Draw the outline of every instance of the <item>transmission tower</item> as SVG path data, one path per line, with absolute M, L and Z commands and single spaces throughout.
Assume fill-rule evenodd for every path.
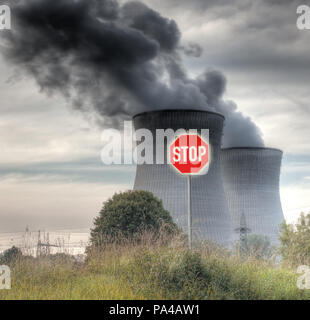
M 43 255 L 41 254 L 49 255 L 50 253 L 50 248 L 53 247 L 60 247 L 59 245 L 51 244 L 49 242 L 49 234 L 48 232 L 46 236 L 44 232 L 44 242 L 41 242 L 41 233 L 39 229 L 38 234 L 37 251 L 37 257 Z
M 239 250 L 240 256 L 246 256 L 248 252 L 248 233 L 251 232 L 251 229 L 247 227 L 245 214 L 243 212 L 240 217 L 240 227 L 235 229 L 235 232 L 239 233 Z

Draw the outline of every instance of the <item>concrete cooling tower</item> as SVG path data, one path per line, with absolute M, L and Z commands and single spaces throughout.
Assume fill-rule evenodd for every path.
M 192 189 L 192 231 L 194 239 L 208 239 L 219 244 L 228 245 L 232 242 L 233 232 L 231 218 L 229 214 L 224 192 L 221 176 L 220 163 L 220 148 L 224 118 L 222 115 L 210 112 L 189 110 L 164 110 L 160 111 L 148 112 L 136 115 L 133 119 L 135 130 L 143 128 L 149 129 L 153 134 L 154 139 L 153 142 L 154 151 L 156 146 L 155 129 L 172 129 L 175 131 L 182 128 L 186 130 L 197 129 L 199 134 L 201 129 L 209 129 L 209 139 L 211 154 L 211 161 L 208 174 L 200 176 L 192 176 L 191 191 Z M 135 179 L 134 190 L 146 190 L 151 192 L 163 201 L 163 205 L 171 214 L 175 222 L 187 233 L 187 177 L 180 175 L 165 159 L 165 164 L 147 164 L 137 165 L 136 177 Z M 165 141 L 165 149 L 170 145 L 170 141 Z
M 222 176 L 229 209 L 232 216 L 234 227 L 236 229 L 240 228 L 241 215 L 244 214 L 247 227 L 250 229 L 249 234 L 257 234 L 267 236 L 272 244 L 278 244 L 278 237 L 279 225 L 283 222 L 284 218 L 281 205 L 279 190 L 279 181 L 282 156 L 282 151 L 276 149 L 266 148 L 228 148 L 221 151 Z

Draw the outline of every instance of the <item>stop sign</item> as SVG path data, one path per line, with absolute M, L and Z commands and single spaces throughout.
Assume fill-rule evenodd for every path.
M 183 134 L 176 138 L 174 142 L 170 145 L 169 152 L 169 161 L 180 173 L 189 175 L 194 174 L 204 174 L 208 172 L 210 158 L 209 153 L 209 144 L 197 134 Z

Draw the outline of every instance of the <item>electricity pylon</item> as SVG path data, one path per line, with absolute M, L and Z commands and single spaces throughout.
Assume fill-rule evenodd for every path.
M 39 229 L 38 234 L 37 251 L 37 257 L 42 255 L 42 248 L 44 248 L 43 253 L 47 255 L 51 254 L 50 253 L 50 247 L 61 247 L 58 245 L 50 244 L 49 241 L 49 233 L 47 233 L 47 237 L 46 238 L 44 233 L 44 236 L 45 242 L 41 242 L 41 233 Z
M 245 215 L 243 211 L 240 217 L 240 227 L 235 229 L 236 232 L 239 233 L 239 250 L 240 256 L 246 256 L 248 253 L 248 233 L 251 232 L 251 229 L 247 227 Z

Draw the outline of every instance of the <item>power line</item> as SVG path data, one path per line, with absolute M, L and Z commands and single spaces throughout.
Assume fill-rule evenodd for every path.
M 294 208 L 287 210 L 282 210 L 285 212 L 292 212 L 298 210 L 309 210 L 310 212 L 310 206 L 304 206 L 302 207 Z
M 46 229 L 47 231 L 52 232 L 75 230 L 83 230 L 81 229 L 89 230 L 90 232 L 91 227 L 83 227 L 79 228 L 60 228 L 56 229 L 52 228 L 53 229 Z M 0 234 L 12 234 L 21 233 L 25 233 L 25 230 L 21 230 L 17 231 L 6 231 L 0 232 Z M 30 232 L 37 232 L 40 230 L 30 230 Z M 76 232 L 79 233 L 85 233 L 83 232 Z

